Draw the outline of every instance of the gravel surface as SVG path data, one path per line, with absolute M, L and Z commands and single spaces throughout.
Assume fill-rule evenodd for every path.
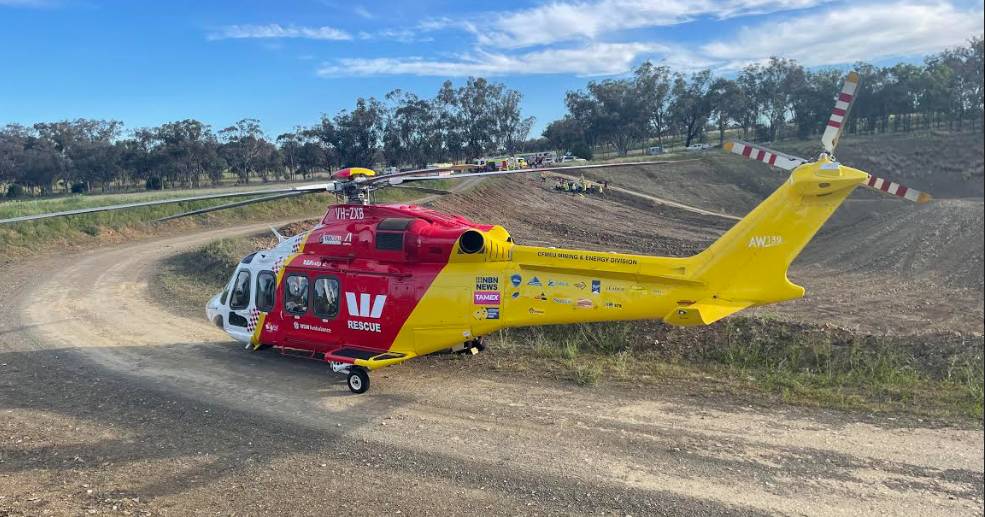
M 376 372 L 372 392 L 358 397 L 345 390 L 343 379 L 318 362 L 283 357 L 274 352 L 248 353 L 204 320 L 160 309 L 150 283 L 160 260 L 225 235 L 261 231 L 266 224 L 232 230 L 214 230 L 4 266 L 0 298 L 0 515 L 79 514 L 443 514 L 815 514 L 983 514 L 983 432 L 879 417 L 801 408 L 749 406 L 736 399 L 707 396 L 687 386 L 623 387 L 609 384 L 588 388 L 484 370 L 459 357 L 439 356 Z M 714 236 L 702 230 L 683 236 L 683 229 L 665 238 L 684 253 L 691 244 Z

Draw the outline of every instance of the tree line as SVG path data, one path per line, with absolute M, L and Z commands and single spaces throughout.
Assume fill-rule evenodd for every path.
M 395 89 L 382 100 L 359 98 L 351 110 L 343 110 L 333 116 L 323 115 L 318 123 L 272 137 L 265 134 L 259 120 L 248 118 L 217 131 L 201 121 L 190 119 L 166 123 L 157 127 L 136 129 L 125 135 L 121 121 L 84 119 L 37 123 L 30 127 L 12 124 L 0 128 L 0 185 L 7 184 L 9 193 L 20 194 L 25 189 L 46 194 L 62 187 L 79 192 L 110 187 L 159 189 L 219 184 L 229 174 L 239 183 L 310 176 L 313 172 L 347 166 L 400 166 L 422 167 L 434 162 L 470 160 L 492 152 L 516 153 L 528 137 L 534 118 L 521 116 L 521 93 L 482 78 L 471 78 L 458 88 L 447 80 L 432 99 Z
M 228 175 L 240 183 L 309 177 L 313 172 L 345 166 L 423 167 L 430 163 L 471 160 L 485 155 L 554 150 L 589 158 L 600 148 L 610 148 L 625 156 L 633 148 L 677 142 L 687 146 L 716 132 L 720 143 L 731 130 L 749 140 L 770 141 L 788 137 L 811 138 L 823 131 L 845 73 L 832 69 L 808 70 L 793 60 L 772 57 L 767 63 L 747 65 L 734 78 L 716 77 L 708 70 L 685 74 L 645 61 L 629 77 L 589 82 L 586 88 L 565 93 L 566 115 L 548 125 L 540 138 L 528 138 L 535 119 L 521 115 L 522 94 L 499 83 L 471 77 L 459 87 L 447 80 L 433 98 L 425 98 L 397 89 L 380 100 L 358 98 L 353 109 L 322 117 L 318 123 L 272 137 L 265 134 L 259 120 L 248 118 L 216 131 L 201 121 L 190 119 L 125 132 L 120 121 L 84 119 L 38 123 L 29 127 L 10 123 L 0 129 L 0 186 L 6 185 L 10 196 L 26 189 L 46 194 L 60 188 L 83 192 L 92 189 L 145 187 L 149 189 L 191 187 L 220 183 Z M 983 38 L 977 36 L 968 45 L 928 56 L 921 65 L 902 63 L 883 68 L 859 62 L 854 68 L 861 74 L 861 88 L 845 129 L 851 134 L 938 128 L 957 130 L 982 128 L 983 108 Z
M 593 150 L 605 145 L 625 156 L 634 145 L 662 144 L 669 137 L 688 145 L 704 139 L 708 131 L 716 132 L 720 143 L 728 130 L 740 133 L 744 139 L 771 141 L 788 137 L 809 138 L 822 133 L 846 74 L 836 69 L 807 70 L 794 60 L 773 57 L 767 63 L 746 65 L 734 78 L 714 77 L 709 69 L 690 74 L 674 73 L 667 67 L 646 62 L 634 70 L 633 77 L 590 82 L 585 89 L 566 92 L 567 115 L 549 124 L 544 132 L 545 144 L 556 150 L 575 150 L 575 154 L 590 157 Z M 938 128 L 953 130 L 982 128 L 983 105 L 983 39 L 979 35 L 967 45 L 926 57 L 922 65 L 901 63 L 885 68 L 857 62 L 853 68 L 861 75 L 861 84 L 845 130 L 851 134 Z

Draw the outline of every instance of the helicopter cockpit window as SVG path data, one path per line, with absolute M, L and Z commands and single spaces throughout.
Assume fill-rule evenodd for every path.
M 248 307 L 250 299 L 250 272 L 247 270 L 242 270 L 237 273 L 234 281 L 230 299 L 230 308 L 236 310 L 244 309 Z
M 302 274 L 292 274 L 287 277 L 285 283 L 284 307 L 287 312 L 299 315 L 306 313 L 308 308 L 308 277 Z
M 274 306 L 276 286 L 274 273 L 270 271 L 261 271 L 257 277 L 256 297 L 255 304 L 258 311 L 265 312 L 270 312 Z
M 337 315 L 339 307 L 339 284 L 337 279 L 330 277 L 321 277 L 315 280 L 312 302 L 313 311 L 316 316 L 322 318 L 331 318 Z

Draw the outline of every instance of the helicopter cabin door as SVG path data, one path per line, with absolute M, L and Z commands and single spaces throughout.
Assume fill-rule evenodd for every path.
M 342 336 L 344 322 L 340 316 L 341 294 L 342 285 L 339 276 L 311 270 L 290 268 L 285 272 L 281 315 L 285 328 L 284 347 L 321 352 L 327 352 L 337 348 Z

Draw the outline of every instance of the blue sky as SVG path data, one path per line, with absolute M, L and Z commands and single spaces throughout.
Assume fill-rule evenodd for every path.
M 776 55 L 795 58 L 807 66 L 842 66 L 860 59 L 878 63 L 919 60 L 923 55 L 961 44 L 983 31 L 983 2 L 941 0 L 856 1 L 792 0 L 658 0 L 556 0 L 549 2 L 503 0 L 499 2 L 314 0 L 280 1 L 216 1 L 0 0 L 0 125 L 82 117 L 119 119 L 130 129 L 193 117 L 220 129 L 243 117 L 257 117 L 272 136 L 352 106 L 356 97 L 383 96 L 395 87 L 431 97 L 446 78 L 460 83 L 471 74 L 492 78 L 524 92 L 524 112 L 539 119 L 534 132 L 564 113 L 563 92 L 584 86 L 590 80 L 623 75 L 639 62 L 650 58 L 682 71 L 706 67 L 727 75 L 744 65 Z

